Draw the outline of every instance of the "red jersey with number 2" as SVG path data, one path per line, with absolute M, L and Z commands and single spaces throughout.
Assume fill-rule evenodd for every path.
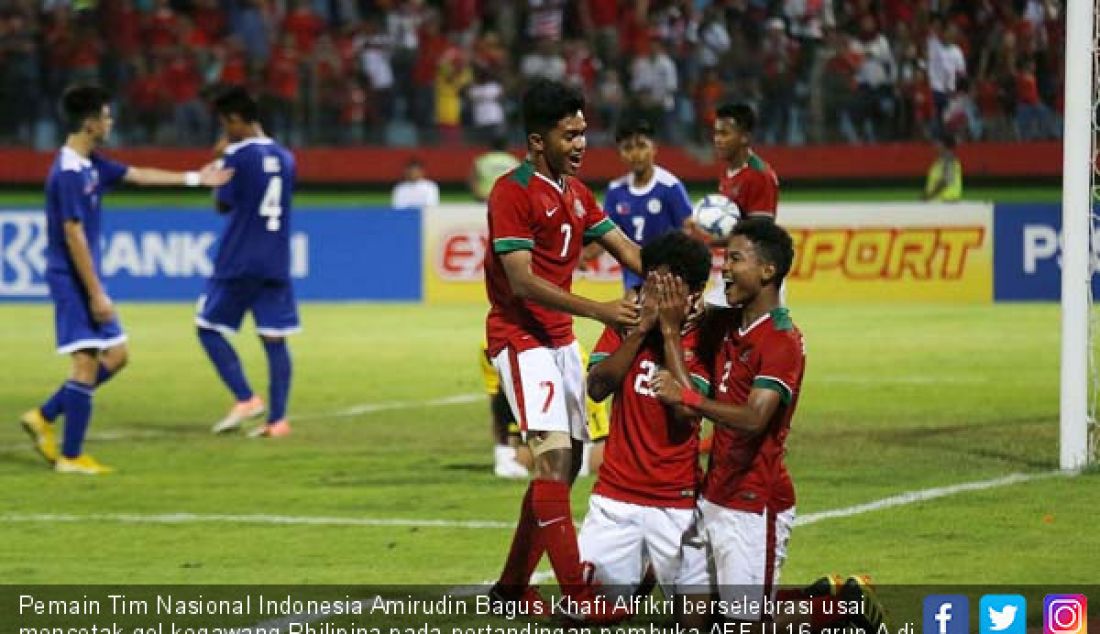
M 779 393 L 781 402 L 761 434 L 751 435 L 715 424 L 714 442 L 702 494 L 708 501 L 728 508 L 758 513 L 766 509 L 781 512 L 795 505 L 795 492 L 785 461 L 785 444 L 800 393 L 805 366 L 805 353 L 803 336 L 790 319 L 787 309 L 780 307 L 764 315 L 746 328 L 740 328 L 739 310 L 729 314 L 736 317 L 728 328 L 720 346 L 714 367 L 716 401 L 745 406 L 753 388 L 771 389 Z

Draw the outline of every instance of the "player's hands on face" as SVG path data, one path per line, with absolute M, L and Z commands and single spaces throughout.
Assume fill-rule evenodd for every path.
M 644 332 L 651 330 L 658 321 L 659 301 L 659 294 L 657 291 L 657 273 L 650 272 L 642 287 L 641 293 L 638 297 L 640 305 L 640 319 L 638 329 Z
M 659 317 L 662 328 L 678 331 L 681 327 L 688 313 L 688 297 L 687 286 L 678 276 L 671 274 L 661 274 L 657 285 L 659 300 Z
M 114 319 L 116 315 L 115 309 L 111 300 L 105 292 L 92 295 L 89 299 L 89 306 L 92 317 L 98 323 L 107 323 Z
M 678 382 L 668 370 L 662 369 L 650 383 L 651 388 L 662 403 L 672 405 L 681 404 L 681 399 L 680 394 L 682 386 Z
M 626 330 L 638 327 L 640 320 L 640 311 L 636 302 L 622 298 L 600 303 L 600 311 L 596 318 L 605 324 L 622 330 Z
M 234 170 L 221 167 L 221 161 L 213 161 L 203 166 L 199 172 L 201 185 L 209 187 L 219 187 L 226 184 L 233 176 Z

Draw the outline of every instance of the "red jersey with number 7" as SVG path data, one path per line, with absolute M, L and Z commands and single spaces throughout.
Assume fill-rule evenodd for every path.
M 520 250 L 531 251 L 531 266 L 533 274 L 569 293 L 584 243 L 599 237 L 614 229 L 614 223 L 606 217 L 590 191 L 579 179 L 564 175 L 558 184 L 538 172 L 530 161 L 526 161 L 496 181 L 488 199 L 488 226 L 491 249 L 485 263 L 485 279 L 490 308 L 486 323 L 489 355 L 495 355 L 507 346 L 519 352 L 536 347 L 559 347 L 570 344 L 574 339 L 571 315 L 514 296 L 501 261 L 502 254 Z
M 736 169 L 725 168 L 719 182 L 719 192 L 738 205 L 743 217 L 758 215 L 776 216 L 779 192 L 779 183 L 777 175 L 770 165 L 754 153 L 750 152 L 749 157 L 745 164 Z
M 650 385 L 664 364 L 663 344 L 659 333 L 651 333 L 640 348 L 616 393 L 612 404 L 609 433 L 594 493 L 616 500 L 633 504 L 673 508 L 690 508 L 694 507 L 701 476 L 698 458 L 699 419 L 683 422 L 676 419 L 665 405 L 658 400 Z M 710 374 L 707 363 L 700 359 L 697 349 L 699 329 L 692 329 L 682 336 L 685 366 L 695 390 L 710 396 Z M 591 354 L 589 367 L 598 364 L 615 352 L 622 343 L 622 338 L 616 329 L 606 328 Z

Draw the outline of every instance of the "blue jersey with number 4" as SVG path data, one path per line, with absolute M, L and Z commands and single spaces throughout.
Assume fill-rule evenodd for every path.
M 220 208 L 227 211 L 228 222 L 218 243 L 214 274 L 214 279 L 249 278 L 287 280 L 290 276 L 290 227 L 291 205 L 296 169 L 293 154 L 270 138 L 251 138 L 226 147 L 223 166 L 234 170 L 234 175 L 228 183 L 217 190 L 216 198 Z
M 653 176 L 649 183 L 640 188 L 633 185 L 633 174 L 628 174 L 610 183 L 604 202 L 604 213 L 617 224 L 627 236 L 640 245 L 644 245 L 668 231 L 681 228 L 685 219 L 690 217 L 692 209 L 686 190 L 677 177 L 659 166 L 655 166 Z M 641 283 L 641 278 L 624 269 L 624 285 L 629 288 Z

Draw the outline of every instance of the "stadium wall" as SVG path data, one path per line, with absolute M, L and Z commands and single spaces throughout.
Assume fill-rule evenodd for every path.
M 1060 206 L 1052 205 L 930 204 L 782 204 L 779 215 L 795 239 L 796 257 L 787 289 L 791 302 L 895 302 L 987 303 L 993 301 L 1053 301 L 1059 299 Z M 487 248 L 484 206 L 449 205 L 425 211 L 377 209 L 302 210 L 295 214 L 292 235 L 292 270 L 299 299 L 328 301 L 422 301 L 433 304 L 485 302 L 482 264 Z M 202 292 L 204 279 L 212 272 L 215 241 L 224 220 L 208 210 L 144 210 L 111 211 L 104 215 L 102 270 L 111 296 L 124 301 L 192 301 Z M 0 302 L 47 300 L 48 290 L 45 281 L 45 217 L 40 209 L 0 209 Z M 613 298 L 620 293 L 620 272 L 615 261 L 606 255 L 579 272 L 574 290 L 595 298 Z
M 474 158 L 482 151 L 474 148 L 303 148 L 297 150 L 300 185 L 389 186 L 400 180 L 407 159 L 416 156 L 424 162 L 428 175 L 442 184 L 465 184 Z M 757 151 L 771 163 L 783 180 L 824 181 L 828 182 L 915 179 L 923 178 L 935 154 L 931 145 L 922 142 L 853 146 L 760 147 Z M 957 149 L 968 178 L 994 178 L 1056 179 L 1061 177 L 1061 143 L 1052 141 L 1021 143 L 968 143 Z M 43 181 L 54 158 L 53 154 L 24 149 L 0 149 L 0 184 L 37 186 Z M 192 169 L 212 159 L 208 149 L 133 149 L 106 150 L 111 156 L 129 164 L 154 165 L 170 169 Z M 709 150 L 694 152 L 669 146 L 660 148 L 660 163 L 686 182 L 714 182 L 719 169 Z M 621 175 L 623 168 L 616 150 L 607 147 L 590 149 L 584 166 L 584 179 L 604 183 Z

